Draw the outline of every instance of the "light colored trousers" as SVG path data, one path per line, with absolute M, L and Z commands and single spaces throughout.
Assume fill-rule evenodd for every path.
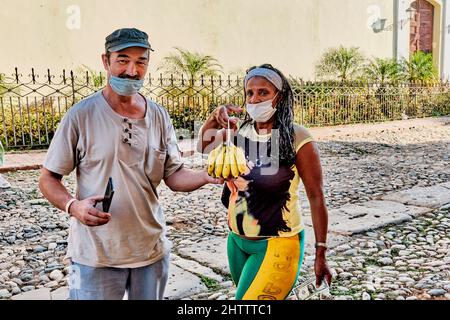
M 165 287 L 168 279 L 169 257 L 167 254 L 164 258 L 148 266 L 137 268 L 97 268 L 83 265 L 73 262 L 70 268 L 69 285 L 69 300 L 121 300 L 127 297 L 130 300 L 163 300 Z

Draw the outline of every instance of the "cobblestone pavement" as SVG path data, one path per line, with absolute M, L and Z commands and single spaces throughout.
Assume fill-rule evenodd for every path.
M 328 262 L 333 275 L 333 281 L 330 291 L 331 296 L 322 297 L 323 299 L 344 300 L 408 300 L 427 299 L 450 300 L 450 210 L 446 208 L 426 215 L 406 224 L 384 228 L 380 230 L 372 231 L 353 237 L 350 242 L 336 247 L 328 252 Z M 189 299 L 232 299 L 236 291 L 232 285 L 231 281 L 224 281 L 218 289 L 190 296 Z M 302 268 L 301 275 L 306 276 L 312 276 L 313 270 L 314 256 L 307 256 Z
M 450 299 L 450 208 L 443 206 L 398 225 L 390 226 L 350 236 L 347 242 L 333 247 L 328 254 L 329 263 L 335 275 L 330 299 Z M 392 193 L 417 187 L 433 186 L 450 182 L 450 125 L 437 127 L 408 128 L 372 133 L 358 133 L 318 142 L 320 148 L 325 180 L 325 190 L 329 209 L 336 209 L 349 204 L 357 204 L 381 198 Z M 51 206 L 41 195 L 37 188 L 38 170 L 13 172 L 2 174 L 12 185 L 11 189 L 0 190 L 0 298 L 6 299 L 31 290 L 46 288 L 52 291 L 66 287 L 68 268 L 62 261 L 67 244 L 68 217 Z M 228 231 L 226 224 L 226 213 L 220 201 L 221 186 L 207 186 L 194 192 L 184 194 L 172 192 L 162 184 L 159 190 L 160 198 L 166 214 L 169 238 L 174 242 L 174 262 L 178 267 L 186 256 L 187 248 L 211 241 L 224 242 Z M 203 290 L 183 297 L 187 299 L 232 299 L 235 290 L 227 269 L 210 268 L 213 272 L 201 277 Z M 311 274 L 312 256 L 307 256 L 301 273 Z M 197 155 L 186 159 L 188 166 L 200 168 Z M 73 192 L 75 187 L 73 174 L 65 182 Z M 305 216 L 309 215 L 307 200 L 303 202 Z

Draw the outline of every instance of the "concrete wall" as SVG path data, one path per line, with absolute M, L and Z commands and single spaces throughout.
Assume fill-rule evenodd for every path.
M 2 44 L 0 52 L 0 72 L 10 73 L 15 66 L 27 71 L 34 66 L 39 72 L 49 67 L 56 71 L 73 68 L 85 64 L 97 70 L 102 70 L 100 55 L 103 51 L 104 37 L 118 27 L 133 26 L 147 31 L 155 51 L 151 58 L 150 72 L 154 72 L 160 60 L 177 46 L 190 50 L 212 55 L 220 61 L 227 72 L 246 70 L 248 66 L 268 62 L 278 67 L 287 74 L 301 76 L 307 79 L 314 79 L 314 66 L 320 56 L 327 48 L 340 45 L 359 46 L 367 56 L 392 57 L 394 50 L 393 31 L 376 33 L 370 27 L 371 21 L 381 16 L 387 19 L 389 24 L 393 22 L 394 1 L 390 0 L 197 0 L 94 0 L 0 0 L 0 29 L 2 33 Z

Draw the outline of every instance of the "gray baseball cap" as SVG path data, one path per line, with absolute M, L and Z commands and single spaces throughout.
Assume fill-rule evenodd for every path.
M 139 47 L 146 48 L 152 51 L 154 51 L 148 41 L 148 34 L 135 28 L 123 28 L 115 31 L 113 33 L 106 37 L 105 46 L 106 52 L 117 52 L 129 47 Z

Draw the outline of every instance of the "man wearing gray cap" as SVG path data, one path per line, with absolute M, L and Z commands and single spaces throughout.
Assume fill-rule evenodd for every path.
M 118 29 L 106 38 L 105 53 L 101 56 L 108 76 L 108 83 L 105 88 L 75 104 L 63 118 L 49 148 L 39 181 L 40 190 L 51 203 L 71 216 L 67 255 L 71 262 L 71 270 L 69 279 L 70 299 L 122 299 L 126 292 L 129 299 L 162 299 L 168 276 L 170 244 L 165 235 L 165 223 L 162 210 L 158 200 L 157 187 L 163 179 L 170 190 L 189 192 L 197 189 L 208 183 L 223 183 L 223 181 L 209 177 L 206 172 L 189 170 L 183 166 L 173 126 L 166 109 L 143 96 L 139 92 L 147 72 L 151 48 L 146 33 L 136 29 Z M 75 168 L 77 176 L 77 191 L 75 196 L 71 195 L 62 183 L 62 177 L 71 173 Z M 101 203 L 110 176 L 114 182 L 114 194 L 108 211 Z

